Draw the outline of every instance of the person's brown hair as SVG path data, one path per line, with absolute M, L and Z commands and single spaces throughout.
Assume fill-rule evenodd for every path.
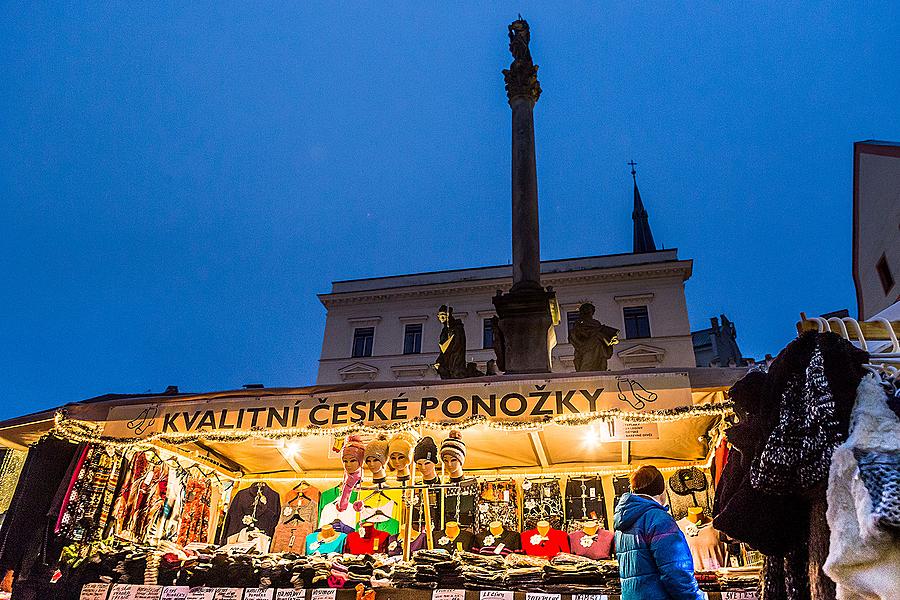
M 647 465 L 639 468 L 630 474 L 629 481 L 632 492 L 652 496 L 657 496 L 662 494 L 665 490 L 665 482 L 662 474 L 655 466 Z

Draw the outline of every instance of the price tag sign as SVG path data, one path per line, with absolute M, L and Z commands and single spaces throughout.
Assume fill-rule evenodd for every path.
M 491 590 L 480 591 L 480 600 L 514 600 L 514 592 L 511 591 Z
M 758 597 L 755 591 L 749 590 L 745 591 L 727 591 L 721 592 L 721 596 L 722 600 L 758 600 Z
M 433 591 L 432 600 L 465 600 L 465 590 L 457 589 L 437 589 Z
M 275 600 L 305 600 L 306 593 L 306 589 L 280 589 L 276 591 L 275 596 Z
M 130 597 L 134 600 L 160 600 L 162 590 L 162 586 L 154 585 L 138 585 L 133 587 L 133 595 Z
M 105 583 L 91 583 L 83 586 L 78 600 L 106 600 L 111 586 L 111 584 Z
M 244 588 L 215 588 L 215 593 L 213 596 L 213 600 L 242 600 Z
M 337 589 L 312 589 L 310 600 L 336 600 Z
M 586 594 L 578 594 L 572 596 L 573 600 L 608 600 L 608 595 Z
M 194 588 L 189 591 L 187 598 L 187 600 L 214 600 L 215 593 L 215 589 L 211 588 L 205 588 L 202 587 L 198 588 Z
M 244 590 L 243 600 L 273 600 L 274 596 L 274 589 L 248 588 Z
M 187 600 L 190 589 L 188 586 L 167 586 L 163 588 L 160 600 Z
M 561 594 L 536 593 L 526 593 L 526 600 L 561 600 Z

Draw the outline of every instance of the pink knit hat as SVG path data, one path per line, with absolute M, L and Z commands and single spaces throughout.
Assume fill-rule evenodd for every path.
M 361 438 L 356 435 L 352 435 L 347 438 L 342 451 L 342 458 L 351 457 L 355 458 L 360 463 L 364 461 L 365 446 Z

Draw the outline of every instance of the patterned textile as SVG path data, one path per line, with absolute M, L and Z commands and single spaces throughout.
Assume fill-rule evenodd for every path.
M 522 482 L 523 498 L 523 529 L 534 529 L 538 521 L 543 520 L 548 521 L 552 529 L 561 529 L 563 521 L 563 502 L 558 478 L 537 478 L 527 479 Z
M 710 474 L 695 467 L 688 469 L 681 469 L 667 479 L 667 488 L 670 510 L 674 519 L 678 520 L 687 516 L 688 508 L 693 507 L 701 507 L 705 516 L 712 517 L 713 500 L 712 479 Z
M 473 532 L 476 514 L 476 500 L 479 494 L 478 485 L 474 485 L 443 488 L 444 516 L 443 523 L 456 522 L 465 529 Z M 434 526 L 440 528 L 440 522 Z M 459 483 L 452 480 L 450 483 Z
M 108 512 L 108 507 L 105 503 L 108 498 L 107 490 L 112 479 L 112 486 L 116 486 L 116 477 L 122 459 L 121 455 L 96 445 L 86 447 L 85 459 L 80 469 L 74 475 L 75 480 L 59 521 L 59 533 L 74 541 L 80 541 L 97 539 L 103 530 L 101 519 L 105 508 Z
M 208 538 L 210 515 L 212 484 L 208 479 L 201 477 L 189 477 L 185 485 L 185 498 L 182 509 L 177 537 L 177 544 L 183 547 L 192 542 L 205 542 Z
M 300 490 L 292 490 L 285 496 L 286 501 L 282 509 L 280 522 L 276 527 L 269 552 L 294 552 L 298 554 L 305 554 L 305 538 L 317 528 L 318 522 L 318 506 L 321 492 L 313 486 L 307 486 Z
M 115 532 L 135 540 L 144 540 L 153 519 L 165 503 L 164 497 L 168 482 L 168 467 L 144 452 L 138 452 L 132 458 L 131 465 L 115 508 Z
M 607 516 L 601 478 L 594 476 L 593 477 L 571 478 L 566 482 L 566 518 L 570 532 L 579 529 L 582 523 L 587 520 L 597 520 L 601 529 L 608 529 Z
M 491 522 L 499 521 L 506 530 L 519 531 L 519 519 L 516 483 L 512 480 L 499 480 L 497 481 L 483 481 L 480 485 L 480 499 L 477 506 L 475 530 L 480 532 L 486 530 Z
M 17 485 L 20 474 L 24 465 L 27 452 L 9 449 L 4 453 L 2 464 L 0 464 L 0 513 L 4 513 L 8 510 Z

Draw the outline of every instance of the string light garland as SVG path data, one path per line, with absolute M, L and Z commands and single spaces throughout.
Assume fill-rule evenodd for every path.
M 548 425 L 575 427 L 619 420 L 628 423 L 669 423 L 699 417 L 725 417 L 733 414 L 733 403 L 728 401 L 719 403 L 642 412 L 629 412 L 617 408 L 574 415 L 547 416 L 527 421 L 489 421 L 485 416 L 475 416 L 459 421 L 430 422 L 420 417 L 401 422 L 377 426 L 356 424 L 334 427 L 311 426 L 275 429 L 255 428 L 244 430 L 154 433 L 144 437 L 118 438 L 102 435 L 103 424 L 68 418 L 63 410 L 55 414 L 53 431 L 57 436 L 78 442 L 99 443 L 115 447 L 131 447 L 137 444 L 147 444 L 157 441 L 174 445 L 198 442 L 240 443 L 253 439 L 284 440 L 314 436 L 343 437 L 349 435 L 389 435 L 405 431 L 413 431 L 421 428 L 443 431 L 454 429 L 462 430 L 484 424 L 490 429 L 509 432 L 526 432 L 539 431 Z

